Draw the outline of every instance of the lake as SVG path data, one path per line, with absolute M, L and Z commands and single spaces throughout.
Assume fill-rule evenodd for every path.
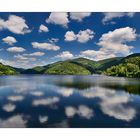
M 0 79 L 0 127 L 16 127 L 43 128 L 47 127 L 51 128 L 53 127 L 64 128 L 68 127 L 73 128 L 95 128 L 134 127 L 140 127 L 140 80 L 137 79 L 113 77 L 102 76 L 102 75 L 77 76 L 37 75 L 22 75 L 18 76 L 1 76 Z

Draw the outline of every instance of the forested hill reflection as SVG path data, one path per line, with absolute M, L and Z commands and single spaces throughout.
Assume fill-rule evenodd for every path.
M 60 81 L 60 78 L 58 82 L 58 80 L 55 80 L 54 84 L 61 87 L 73 88 L 75 89 L 82 90 L 87 89 L 92 87 L 96 87 L 96 86 L 110 89 L 123 90 L 129 93 L 140 95 L 140 79 L 128 78 L 122 78 L 116 77 L 118 78 L 104 76 L 93 76 L 90 78 L 86 76 L 85 78 L 85 76 L 79 77 L 80 76 L 75 77 L 71 76 L 69 76 L 65 79 L 62 78 Z M 98 77 L 98 79 L 96 78 Z

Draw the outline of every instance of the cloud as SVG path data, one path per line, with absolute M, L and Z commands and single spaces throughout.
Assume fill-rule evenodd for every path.
M 15 57 L 18 62 L 23 62 L 28 63 L 30 61 L 36 61 L 36 58 L 32 57 L 28 57 L 18 54 L 16 55 L 14 55 L 14 59 Z
M 104 24 L 107 23 L 113 19 L 118 18 L 124 17 L 125 16 L 130 17 L 130 18 L 134 16 L 135 13 L 133 12 L 107 12 L 103 13 L 104 15 L 104 17 L 102 21 Z
M 31 32 L 31 30 L 29 30 L 29 28 L 27 24 L 26 23 L 25 19 L 21 17 L 15 15 L 11 15 L 7 18 L 9 19 L 7 20 L 0 19 L 0 30 L 2 30 L 6 29 L 16 34 L 25 34 Z
M 25 49 L 21 47 L 15 47 L 17 46 L 9 48 L 6 50 L 13 53 L 18 53 L 26 51 L 25 50 Z
M 20 128 L 23 127 L 21 128 L 26 127 L 26 125 L 27 121 L 23 119 L 23 116 L 21 115 L 17 115 L 13 116 L 5 120 L 0 119 L 0 127 L 3 128 Z
M 8 36 L 2 39 L 5 43 L 6 43 L 10 45 L 12 45 L 18 41 L 13 37 L 11 36 Z
M 42 56 L 46 54 L 43 52 L 33 52 L 35 53 L 25 54 L 22 55 L 26 56 L 32 56 L 37 57 L 35 56 L 39 57 L 37 56 Z
M 39 62 L 36 58 L 30 57 L 30 58 L 23 56 L 19 54 L 18 55 L 14 55 L 14 57 L 12 57 L 12 60 L 0 59 L 0 62 L 4 64 L 5 65 L 7 65 L 18 68 L 26 68 L 26 69 L 34 67 L 42 64 L 42 61 L 39 60 Z M 36 62 L 37 63 L 34 62 L 35 60 Z M 13 59 L 14 58 L 16 59 Z
M 80 22 L 85 18 L 90 16 L 91 14 L 91 12 L 70 12 L 70 18 L 74 20 L 76 20 Z
M 17 54 L 19 55 L 14 55 L 14 59 L 15 58 L 21 61 L 25 61 L 28 60 L 28 57 L 24 57 L 23 55 Z
M 76 114 L 83 118 L 87 119 L 91 119 L 94 115 L 94 113 L 92 109 L 87 106 L 83 105 L 79 105 L 77 110 L 75 107 L 69 106 L 65 108 L 65 113 L 67 117 L 71 118 L 75 116 Z
M 56 58 L 67 59 L 74 57 L 73 56 L 73 54 L 68 51 L 63 51 L 63 52 L 56 56 Z
M 84 50 L 86 51 L 81 51 L 80 53 L 82 57 L 84 57 L 95 60 L 100 60 L 109 58 L 118 57 L 114 54 L 108 54 L 110 53 L 107 54 L 106 52 L 102 51 L 98 50 L 100 51 L 90 50 Z
M 39 116 L 39 122 L 42 123 L 46 123 L 48 120 L 48 116 Z
M 93 33 L 95 32 L 89 29 L 87 29 L 83 31 L 79 31 L 78 35 L 77 33 L 77 38 L 78 42 L 83 43 L 85 43 L 90 40 L 93 39 L 95 33 Z
M 63 26 L 63 27 L 67 27 L 68 22 L 69 24 L 68 13 L 66 12 L 52 12 L 49 17 L 49 18 L 45 20 L 47 21 L 45 22 L 50 23 Z
M 2 106 L 2 109 L 7 112 L 12 112 L 16 109 L 16 105 L 10 103 L 8 104 L 4 104 L 6 105 Z
M 44 43 L 32 42 L 33 49 L 34 48 L 47 50 L 51 50 L 56 51 L 60 49 L 60 47 L 55 45 L 55 44 L 48 43 Z
M 52 105 L 58 102 L 59 102 L 60 99 L 57 97 L 49 97 L 51 98 L 43 99 L 39 99 L 33 100 L 33 103 L 32 103 L 34 106 L 45 105 L 43 106 L 48 105 Z
M 73 41 L 77 39 L 77 38 L 76 34 L 72 31 L 67 31 L 65 35 L 65 41 Z
M 41 24 L 39 28 L 39 32 L 41 33 L 42 32 L 49 32 L 48 26 L 47 28 L 45 25 Z
M 10 101 L 17 102 L 18 101 L 22 101 L 24 98 L 24 96 L 18 95 L 14 95 L 12 96 L 8 96 L 7 100 L 8 99 Z
M 45 94 L 41 91 L 33 91 L 29 93 L 31 94 L 31 95 L 39 97 L 44 95 Z
M 108 89 L 99 87 L 94 87 L 96 88 L 91 88 L 87 90 L 81 92 L 81 95 L 86 98 L 99 98 L 100 100 L 99 104 L 103 113 L 109 115 L 107 116 L 113 117 L 117 119 L 129 122 L 135 118 L 136 112 L 135 108 L 132 107 L 127 105 L 131 100 L 130 95 L 125 93 L 124 91 L 119 92 L 119 93 L 115 90 Z
M 130 53 L 130 51 L 133 47 L 134 46 L 130 46 L 126 45 L 126 41 L 127 42 L 135 41 L 136 37 L 137 37 L 136 30 L 132 28 L 128 27 L 123 28 L 115 29 L 114 31 L 110 31 L 107 33 L 103 34 L 101 38 L 100 38 L 98 43 L 97 44 L 101 46 L 102 46 L 102 50 L 109 50 L 115 53 L 119 53 L 126 54 L 126 55 Z
M 67 31 L 65 35 L 65 41 L 72 41 L 76 40 L 81 43 L 85 43 L 90 40 L 93 39 L 95 33 L 93 33 L 95 32 L 89 29 L 84 30 L 83 31 L 81 30 L 77 33 L 79 34 L 76 34 L 72 31 Z
M 124 28 L 115 29 L 114 31 L 109 31 L 108 33 L 104 33 L 99 40 L 100 41 L 96 44 L 102 47 L 98 50 L 97 51 L 93 50 L 89 50 L 81 51 L 80 55 L 81 54 L 83 56 L 88 57 L 95 60 L 99 60 L 112 57 L 120 56 L 124 56 L 128 55 L 132 53 L 131 50 L 135 47 L 133 46 L 128 46 L 126 43 L 128 42 L 135 41 L 138 35 L 136 34 L 136 30 L 132 28 L 128 27 L 124 27 Z

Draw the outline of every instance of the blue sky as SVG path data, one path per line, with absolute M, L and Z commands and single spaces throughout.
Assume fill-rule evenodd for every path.
M 57 61 L 76 58 L 77 57 L 83 57 L 88 58 L 94 60 L 99 60 L 109 58 L 111 57 L 126 56 L 132 53 L 140 53 L 139 43 L 140 45 L 140 40 L 139 36 L 140 32 L 140 13 L 126 13 L 122 12 L 116 13 L 89 13 L 91 12 L 83 13 L 44 13 L 5 13 L 0 12 L 0 62 L 9 65 L 16 67 L 28 68 L 33 67 L 39 65 L 45 65 Z

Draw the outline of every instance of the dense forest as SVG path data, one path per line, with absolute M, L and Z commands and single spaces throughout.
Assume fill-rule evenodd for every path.
M 21 69 L 15 68 L 8 66 L 6 66 L 1 63 L 0 64 L 0 75 L 6 75 L 25 74 L 45 74 L 64 75 L 81 75 L 100 74 L 104 74 L 110 76 L 128 77 L 133 78 L 140 78 L 140 55 L 138 52 L 137 54 L 133 54 L 123 58 L 124 57 L 119 57 L 113 58 L 97 61 L 90 60 L 85 58 L 78 58 L 70 60 L 56 62 L 56 63 L 51 64 L 44 66 L 39 66 L 29 69 Z
M 118 65 L 113 66 L 107 69 L 103 72 L 104 74 L 114 76 L 129 77 L 136 77 L 134 78 L 140 77 L 140 56 L 138 56 L 132 55 L 130 58 L 130 56 L 123 59 L 122 59 L 120 64 Z

